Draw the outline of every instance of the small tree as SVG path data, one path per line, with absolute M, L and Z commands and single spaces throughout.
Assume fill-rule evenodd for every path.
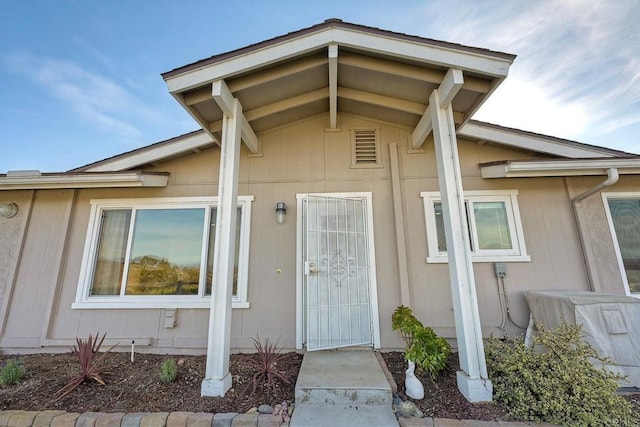
M 403 306 L 399 306 L 392 315 L 392 329 L 399 331 L 406 345 L 405 352 L 405 358 L 409 361 L 413 361 L 421 369 L 430 375 L 433 380 L 446 365 L 446 361 L 451 351 L 450 345 L 444 338 L 440 337 L 429 327 L 424 327 L 422 323 L 414 316 L 411 309 Z

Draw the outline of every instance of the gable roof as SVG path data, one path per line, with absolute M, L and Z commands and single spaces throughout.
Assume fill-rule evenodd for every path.
M 350 113 L 414 128 L 426 112 L 429 94 L 443 82 L 448 69 L 454 67 L 463 71 L 465 84 L 452 101 L 458 136 L 564 158 L 617 158 L 634 156 L 629 153 L 477 121 L 469 118 L 506 76 L 514 55 L 409 35 L 331 19 L 322 23 L 248 46 L 191 63 L 162 74 L 171 93 L 203 128 L 196 131 L 74 169 L 70 172 L 99 172 L 133 170 L 199 151 L 218 144 L 222 123 L 222 105 L 213 96 L 238 98 L 243 107 L 244 124 L 243 138 L 252 136 L 254 130 L 258 132 L 314 115 L 330 113 L 329 127 L 337 127 L 336 112 Z
M 259 43 L 192 63 L 163 74 L 170 93 L 214 140 L 220 140 L 223 113 L 233 99 L 238 99 L 243 111 L 243 139 L 252 151 L 258 149 L 254 132 L 260 132 L 329 111 L 329 128 L 339 127 L 336 117 L 340 113 L 354 114 L 415 128 L 426 112 L 430 94 L 442 84 L 451 70 L 456 70 L 463 79 L 461 88 L 450 99 L 457 125 L 466 122 L 504 79 L 515 55 L 423 38 L 340 21 L 334 19 Z
M 554 155 L 565 158 L 633 157 L 635 154 L 613 149 L 583 143 L 533 132 L 503 126 L 475 120 L 471 120 L 458 129 L 457 135 L 482 141 L 491 142 L 523 150 Z
M 120 171 L 137 169 L 143 166 L 150 165 L 188 154 L 197 152 L 215 145 L 214 140 L 202 130 L 198 130 L 166 140 L 161 141 L 89 164 L 71 170 L 68 172 L 97 172 Z
M 378 36 L 385 36 L 434 46 L 467 51 L 473 53 L 478 53 L 486 55 L 492 55 L 512 61 L 515 59 L 516 55 L 491 50 L 483 48 L 467 46 L 459 44 L 391 31 L 364 25 L 345 22 L 340 19 L 334 18 L 330 18 L 321 23 L 302 29 L 298 30 L 247 46 L 227 52 L 219 54 L 182 66 L 161 74 L 165 80 L 182 73 L 200 68 L 220 61 L 251 52 L 256 51 L 262 48 L 328 28 L 342 28 L 355 30 Z

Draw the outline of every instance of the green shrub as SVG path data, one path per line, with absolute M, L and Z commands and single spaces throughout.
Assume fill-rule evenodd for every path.
M 631 404 L 616 393 L 621 376 L 601 367 L 594 367 L 589 359 L 595 359 L 611 364 L 609 360 L 600 357 L 592 347 L 582 339 L 581 325 L 568 325 L 564 324 L 553 330 L 546 330 L 538 325 L 539 333 L 534 339 L 532 347 L 527 347 L 522 338 L 512 342 L 504 342 L 494 338 L 488 340 L 485 346 L 489 375 L 494 387 L 494 398 L 508 407 L 510 416 L 515 419 L 572 426 L 638 426 L 640 421 Z
M 160 379 L 164 382 L 172 382 L 176 380 L 177 376 L 177 366 L 175 361 L 172 357 L 164 361 L 161 366 Z
M 445 366 L 447 359 L 451 351 L 450 346 L 444 338 L 440 337 L 429 327 L 424 327 L 422 323 L 414 316 L 411 309 L 403 306 L 398 306 L 392 315 L 392 329 L 399 331 L 402 336 L 406 346 L 405 353 L 405 358 L 414 362 L 421 369 L 427 373 L 434 379 Z
M 12 385 L 16 384 L 21 381 L 25 373 L 25 369 L 20 358 L 15 358 L 7 361 L 5 365 L 0 371 L 0 385 Z

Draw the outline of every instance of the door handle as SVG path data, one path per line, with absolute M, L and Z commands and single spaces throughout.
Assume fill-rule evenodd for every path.
M 304 265 L 304 269 L 305 275 L 309 275 L 318 273 L 318 270 L 316 261 L 305 261 Z

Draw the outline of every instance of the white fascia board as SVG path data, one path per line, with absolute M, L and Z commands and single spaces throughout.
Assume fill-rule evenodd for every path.
M 494 142 L 524 150 L 555 155 L 570 158 L 591 158 L 614 157 L 608 150 L 600 150 L 596 147 L 587 147 L 565 144 L 557 141 L 535 136 L 521 134 L 504 129 L 498 129 L 474 123 L 467 123 L 456 132 L 459 136 Z
M 23 190 L 52 189 L 107 188 L 146 187 L 166 187 L 168 182 L 168 174 L 158 174 L 139 172 L 135 173 L 92 174 L 88 173 L 66 174 L 58 174 L 34 176 L 10 176 L 0 177 L 0 190 Z
M 181 138 L 154 146 L 117 157 L 111 160 L 107 160 L 97 165 L 87 168 L 85 172 L 114 172 L 123 171 L 159 161 L 163 159 L 208 146 L 215 143 L 209 134 L 202 132 L 196 134 L 188 135 Z
M 332 44 L 424 63 L 459 69 L 493 77 L 505 78 L 512 60 L 479 53 L 466 51 L 375 34 L 339 28 L 329 28 L 320 31 L 284 41 L 226 59 L 216 63 L 204 65 L 200 68 L 172 76 L 165 79 L 170 93 L 182 92 L 209 82 L 246 72 L 319 49 Z
M 636 159 L 610 159 L 588 160 L 545 161 L 522 161 L 524 162 L 511 161 L 506 163 L 481 166 L 481 173 L 483 178 L 513 178 L 536 177 L 578 176 L 599 175 L 607 175 L 607 171 L 612 168 L 617 169 L 619 174 L 640 174 L 640 158 Z

